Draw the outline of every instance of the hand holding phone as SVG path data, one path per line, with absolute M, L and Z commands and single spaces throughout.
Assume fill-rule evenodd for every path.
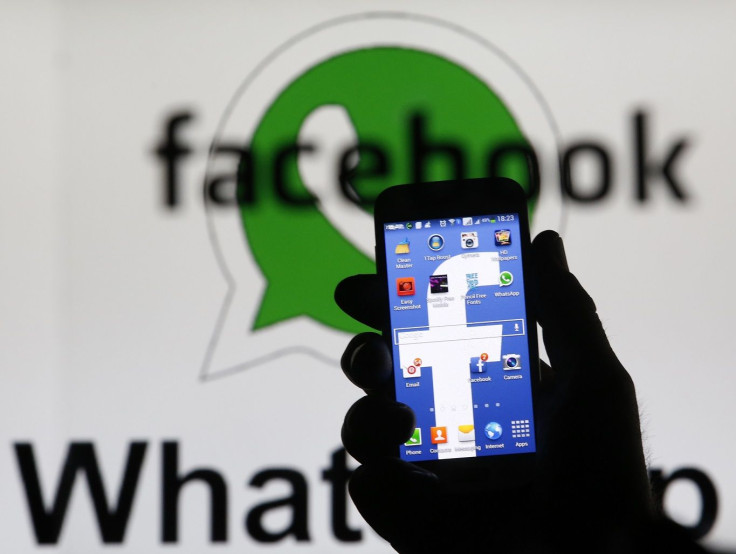
M 388 397 L 394 381 L 390 350 L 380 335 L 365 333 L 354 338 L 343 355 L 342 366 L 350 380 L 370 392 L 348 411 L 343 428 L 343 440 L 348 451 L 361 463 L 350 482 L 350 493 L 357 507 L 373 528 L 401 552 L 454 551 L 467 547 L 497 548 L 502 551 L 542 548 L 590 547 L 589 552 L 617 540 L 639 541 L 637 533 L 647 529 L 653 515 L 643 454 L 636 401 L 631 379 L 610 348 L 591 299 L 568 269 L 561 240 L 555 232 L 545 232 L 535 239 L 532 249 L 536 278 L 532 299 L 542 327 L 552 369 L 545 365 L 547 377 L 539 386 L 536 411 L 537 459 L 529 485 L 490 492 L 454 488 L 432 472 L 398 458 L 397 450 L 413 433 L 412 410 Z M 375 275 L 361 275 L 346 279 L 338 287 L 335 298 L 346 313 L 378 330 L 385 325 L 386 285 Z M 497 482 L 492 468 L 486 477 Z
M 394 398 L 412 408 L 417 420 L 411 437 L 398 449 L 398 456 L 449 479 L 475 483 L 492 466 L 501 482 L 529 480 L 536 450 L 533 394 L 538 382 L 536 323 L 527 300 L 529 283 L 526 259 L 530 245 L 525 194 L 519 185 L 509 179 L 497 178 L 401 185 L 381 192 L 374 207 L 378 277 L 385 282 L 387 299 L 382 330 L 393 359 Z

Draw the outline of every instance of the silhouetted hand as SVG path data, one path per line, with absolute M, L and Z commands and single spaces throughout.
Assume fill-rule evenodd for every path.
M 346 450 L 361 463 L 350 482 L 350 494 L 365 520 L 400 552 L 457 552 L 469 548 L 498 552 L 609 552 L 646 551 L 652 541 L 658 545 L 662 533 L 656 523 L 643 452 L 635 390 L 631 379 L 610 347 L 593 301 L 568 269 L 561 237 L 549 230 L 534 239 L 532 251 L 537 273 L 535 306 L 551 366 L 543 364 L 536 419 L 538 463 L 529 485 L 508 489 L 465 491 L 454 490 L 433 474 L 397 458 L 398 446 L 410 438 L 415 423 L 412 409 L 391 399 L 388 389 L 393 386 L 391 355 L 380 334 L 364 333 L 352 339 L 340 363 L 349 380 L 369 393 L 349 409 L 341 433 Z M 339 283 L 334 297 L 346 314 L 377 329 L 386 307 L 385 285 L 374 275 L 356 275 Z M 685 538 L 683 546 L 696 547 Z

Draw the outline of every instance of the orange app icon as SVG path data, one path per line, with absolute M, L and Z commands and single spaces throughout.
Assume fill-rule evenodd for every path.
M 488 355 L 487 353 L 483 353 L 480 355 L 480 359 L 485 362 L 486 361 L 488 360 Z
M 415 279 L 412 277 L 404 277 L 396 279 L 397 293 L 400 296 L 407 296 L 415 294 Z
M 421 358 L 415 358 L 414 361 L 414 365 L 416 366 L 420 366 L 422 365 L 422 361 Z
M 447 435 L 447 427 L 431 427 L 430 436 L 431 434 L 431 442 L 434 444 L 438 444 L 447 443 L 448 440 Z

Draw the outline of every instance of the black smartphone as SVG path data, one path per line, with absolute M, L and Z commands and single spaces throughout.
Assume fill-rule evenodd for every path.
M 412 407 L 417 419 L 413 436 L 399 448 L 399 458 L 422 466 L 438 474 L 471 480 L 488 475 L 489 464 L 498 470 L 493 475 L 507 482 L 528 475 L 536 452 L 534 402 L 539 375 L 536 321 L 530 310 L 529 223 L 525 193 L 519 184 L 501 177 L 402 185 L 386 189 L 377 197 L 375 207 L 377 268 L 386 288 L 388 300 L 382 330 L 393 357 L 395 399 Z

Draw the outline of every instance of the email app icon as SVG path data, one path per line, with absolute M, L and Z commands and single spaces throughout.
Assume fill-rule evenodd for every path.
M 458 428 L 458 440 L 461 442 L 466 442 L 475 441 L 475 434 L 474 425 L 459 425 Z

